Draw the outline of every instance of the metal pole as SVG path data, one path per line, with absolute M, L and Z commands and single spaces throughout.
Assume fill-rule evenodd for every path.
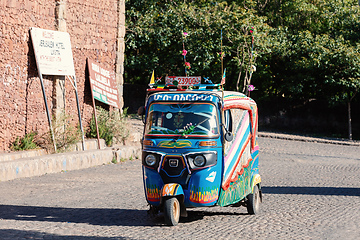
M 87 63 L 89 70 L 89 81 L 91 93 L 93 106 L 93 109 L 95 121 L 97 135 L 98 147 L 100 150 L 101 148 L 100 143 L 100 139 L 98 125 L 96 110 L 95 100 L 94 97 L 92 84 L 90 78 L 90 66 L 89 59 L 87 59 Z
M 100 142 L 99 132 L 97 118 L 96 110 L 95 101 L 93 95 L 93 91 L 91 88 L 92 96 L 93 108 L 95 121 L 97 136 L 98 144 L 98 148 L 101 149 Z
M 77 105 L 79 121 L 81 131 L 82 135 L 82 142 L 83 150 L 86 150 L 85 144 L 84 133 L 82 123 L 80 108 L 78 94 L 76 82 L 76 76 L 72 76 L 74 81 L 75 92 Z
M 351 112 L 351 101 L 349 100 L 347 104 L 348 106 L 348 136 L 349 140 L 352 140 L 352 127 Z
M 49 124 L 50 131 L 52 139 L 54 145 L 54 149 L 55 153 L 57 151 L 56 144 L 54 136 L 50 114 L 46 98 L 46 94 L 43 81 L 42 74 L 39 65 L 38 57 L 36 53 L 35 52 L 35 48 L 34 50 L 35 56 L 38 73 L 41 83 L 42 90 L 44 99 L 45 106 L 46 108 L 47 116 Z M 34 40 L 32 36 L 32 32 L 33 28 L 30 28 L 30 33 L 33 45 L 34 47 L 35 45 L 35 44 Z
M 45 104 L 47 115 L 48 120 L 51 134 L 52 139 L 54 147 L 55 152 L 57 151 L 56 144 L 54 136 L 54 132 L 53 131 L 51 119 L 47 102 L 45 90 L 44 86 L 43 81 L 42 75 L 39 69 L 39 66 L 38 68 L 39 78 L 40 78 L 42 90 Z

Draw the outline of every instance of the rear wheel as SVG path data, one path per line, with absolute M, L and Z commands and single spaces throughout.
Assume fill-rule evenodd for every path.
M 175 226 L 178 224 L 180 216 L 180 204 L 177 198 L 175 197 L 171 197 L 173 198 L 166 199 L 164 203 L 164 215 L 166 225 Z
M 257 185 L 255 185 L 252 193 L 247 196 L 247 202 L 246 200 L 247 205 L 247 209 L 248 213 L 253 215 L 254 214 L 258 214 L 260 209 L 260 202 L 261 202 L 259 189 Z

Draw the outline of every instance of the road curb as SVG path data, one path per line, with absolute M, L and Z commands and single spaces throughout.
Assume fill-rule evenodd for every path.
M 77 170 L 110 163 L 113 162 L 119 162 L 123 159 L 132 159 L 139 158 L 141 152 L 139 146 L 120 146 L 122 147 L 108 148 L 99 150 L 95 150 L 72 152 L 31 157 L 24 158 L 8 161 L 0 161 L 0 181 L 6 181 L 26 177 L 40 176 L 51 173 L 56 173 L 64 171 Z
M 360 142 L 359 141 L 355 141 L 339 139 L 333 139 L 319 138 L 303 136 L 297 135 L 287 134 L 268 132 L 258 132 L 258 137 L 279 139 L 297 141 L 310 142 L 321 143 L 332 144 L 341 145 L 356 146 L 360 146 Z

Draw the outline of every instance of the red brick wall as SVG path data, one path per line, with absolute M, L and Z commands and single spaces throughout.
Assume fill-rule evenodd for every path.
M 29 27 L 35 27 L 52 30 L 56 30 L 55 26 L 56 22 L 55 13 L 56 1 L 40 0 L 30 1 L 26 0 L 0 0 L 0 151 L 8 151 L 10 143 L 14 141 L 16 137 L 22 137 L 27 133 L 35 131 L 41 134 L 49 130 L 44 101 L 41 88 L 40 81 L 37 75 L 36 64 L 29 32 Z M 86 58 L 90 58 L 101 63 L 104 68 L 115 69 L 117 27 L 118 23 L 117 0 L 66 0 L 66 21 L 67 31 L 70 35 L 71 39 L 76 74 L 81 113 L 83 119 L 82 123 L 86 127 L 92 115 L 91 94 L 85 75 L 86 65 Z M 77 122 L 77 110 L 75 93 L 71 84 L 67 79 L 66 84 L 66 112 L 72 116 Z M 52 109 L 53 85 L 52 77 L 44 75 L 44 82 L 49 108 Z

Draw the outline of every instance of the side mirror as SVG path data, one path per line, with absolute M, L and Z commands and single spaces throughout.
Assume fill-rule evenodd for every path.
M 224 136 L 225 140 L 229 142 L 231 142 L 233 139 L 233 134 L 229 131 L 227 131 Z
M 139 113 L 137 114 L 141 116 L 145 115 L 145 108 L 146 107 L 142 106 L 140 108 L 139 106 L 137 113 Z

